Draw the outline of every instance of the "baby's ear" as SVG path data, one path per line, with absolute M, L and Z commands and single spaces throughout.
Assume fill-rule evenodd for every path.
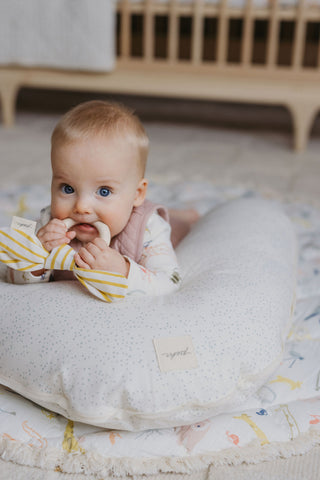
M 145 199 L 147 191 L 148 182 L 147 179 L 143 178 L 140 181 L 136 190 L 136 193 L 134 201 L 133 206 L 137 207 L 141 205 Z

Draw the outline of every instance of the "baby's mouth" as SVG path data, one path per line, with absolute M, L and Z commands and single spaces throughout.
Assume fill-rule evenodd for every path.
M 77 223 L 70 218 L 63 219 L 63 221 L 67 229 L 70 230 L 70 229 L 80 232 L 78 233 L 97 234 L 106 242 L 107 246 L 109 246 L 111 238 L 110 230 L 108 226 L 100 221 L 97 221 L 92 224 L 86 223 Z
M 96 228 L 94 225 L 87 223 L 77 223 L 79 224 L 75 224 L 72 228 L 73 229 L 80 232 L 87 233 L 98 233 Z

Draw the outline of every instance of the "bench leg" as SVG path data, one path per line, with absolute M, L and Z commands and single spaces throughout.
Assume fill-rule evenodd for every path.
M 16 100 L 19 88 L 19 86 L 12 83 L 10 84 L 6 82 L 2 83 L 0 81 L 0 96 L 2 111 L 2 117 L 4 125 L 8 127 L 13 126 L 15 119 L 15 114 Z
M 291 113 L 293 121 L 294 135 L 294 147 L 295 151 L 303 151 L 307 146 L 310 134 L 311 129 L 316 115 L 318 110 L 319 110 L 319 106 L 306 101 L 300 101 L 291 103 L 288 107 Z

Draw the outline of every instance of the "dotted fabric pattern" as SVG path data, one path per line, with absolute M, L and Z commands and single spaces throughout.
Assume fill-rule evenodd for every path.
M 37 403 L 70 419 L 112 429 L 139 430 L 186 425 L 235 409 L 259 388 L 279 365 L 283 354 L 283 343 L 291 321 L 295 295 L 296 273 L 296 238 L 291 223 L 278 205 L 256 198 L 246 198 L 226 203 L 214 209 L 202 218 L 177 249 L 183 280 L 181 289 L 175 294 L 157 297 L 129 298 L 116 304 L 107 304 L 92 297 L 78 282 L 69 281 L 27 285 L 12 285 L 1 282 L 0 382 Z M 198 364 L 195 369 L 164 372 L 160 371 L 153 343 L 154 338 L 191 335 Z

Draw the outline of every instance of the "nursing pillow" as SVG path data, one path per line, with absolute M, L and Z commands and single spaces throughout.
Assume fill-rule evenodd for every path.
M 264 383 L 281 361 L 285 337 L 291 322 L 295 296 L 296 270 L 296 240 L 291 223 L 279 207 L 270 202 L 255 198 L 244 198 L 227 203 L 211 211 L 199 221 L 177 249 L 183 281 L 179 292 L 160 297 L 132 296 L 119 303 L 107 304 L 90 295 L 77 281 L 61 281 L 43 284 L 13 285 L 1 280 L 0 383 L 41 405 L 74 420 L 112 429 L 138 430 L 177 426 L 195 423 L 215 415 L 235 410 Z

